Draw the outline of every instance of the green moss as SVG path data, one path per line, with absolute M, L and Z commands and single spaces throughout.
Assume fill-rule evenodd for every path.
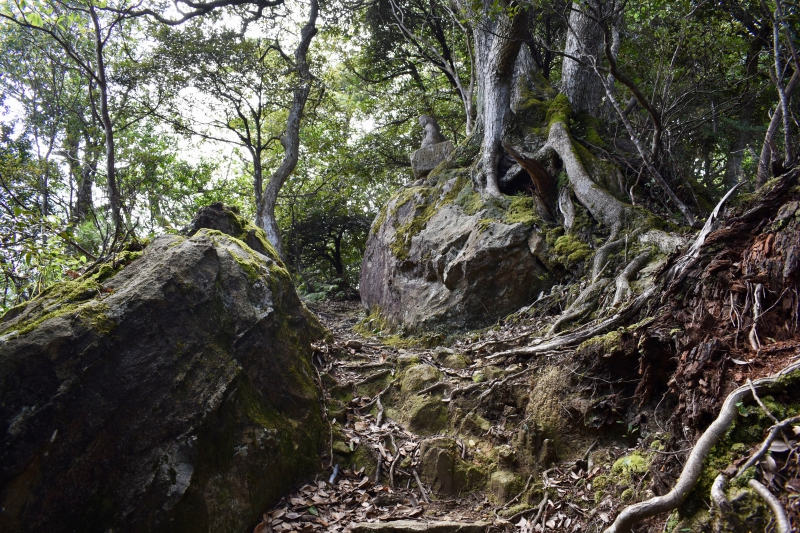
M 511 224 L 521 223 L 530 226 L 540 221 L 536 211 L 533 198 L 529 196 L 514 196 L 504 216 L 504 223 Z
M 506 509 L 502 509 L 498 511 L 498 515 L 502 517 L 510 517 L 516 515 L 516 514 L 533 508 L 531 504 L 521 503 L 512 506 Z
M 425 395 L 423 396 L 412 394 L 403 403 L 404 418 L 410 428 L 422 435 L 432 435 L 440 432 L 447 427 L 448 421 L 448 412 L 447 405 L 442 402 L 440 394 Z
M 57 283 L 47 289 L 34 299 L 10 310 L 3 317 L 4 321 L 8 321 L 28 311 L 29 316 L 10 327 L 5 333 L 15 332 L 20 335 L 28 334 L 46 321 L 57 318 L 71 316 L 79 320 L 85 326 L 105 334 L 110 333 L 117 325 L 107 316 L 108 306 L 98 301 L 103 293 L 103 287 L 101 283 L 120 271 L 125 265 L 121 263 L 116 266 L 110 263 L 104 263 L 98 268 L 74 280 Z
M 610 354 L 622 350 L 622 332 L 618 330 L 607 333 L 604 335 L 593 337 L 585 341 L 578 347 L 577 351 L 581 352 L 589 350 L 600 350 L 600 353 L 605 354 Z
M 454 203 L 462 208 L 462 209 L 466 215 L 471 216 L 482 210 L 484 207 L 484 203 L 482 198 L 479 193 L 475 192 L 470 184 L 466 184 L 461 189 L 455 199 Z
M 374 306 L 370 311 L 369 315 L 360 321 L 353 327 L 353 331 L 363 336 L 370 336 L 374 334 L 378 334 L 391 329 L 387 320 L 383 315 L 379 306 Z
M 400 379 L 401 383 L 401 388 L 404 394 L 416 393 L 427 386 L 442 380 L 443 376 L 441 372 L 433 366 L 426 364 L 418 364 L 409 367 L 404 370 Z
M 614 483 L 613 479 L 607 475 L 603 474 L 596 476 L 592 482 L 593 488 L 601 490 L 605 490 L 613 487 Z
M 557 255 L 557 260 L 567 266 L 571 266 L 581 262 L 588 258 L 592 253 L 591 248 L 584 242 L 571 233 L 557 238 L 554 244 L 554 249 Z
M 478 220 L 478 225 L 477 225 L 479 233 L 483 233 L 488 230 L 488 229 L 492 224 L 496 222 L 496 220 L 492 218 L 486 218 Z
M 633 479 L 634 475 L 642 475 L 647 473 L 650 459 L 639 452 L 635 452 L 616 461 L 615 462 L 612 467 L 612 472 L 622 478 L 629 480 Z
M 571 106 L 566 95 L 560 92 L 551 102 L 547 114 L 546 119 L 549 127 L 558 122 L 568 124 L 572 114 Z
M 371 235 L 377 232 L 385 223 L 388 217 L 389 211 L 389 204 L 385 204 L 380 210 L 376 218 L 373 222 L 371 227 L 370 234 Z

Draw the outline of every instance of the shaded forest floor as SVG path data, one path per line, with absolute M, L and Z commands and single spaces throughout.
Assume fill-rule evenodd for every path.
M 604 531 L 628 504 L 674 493 L 709 431 L 730 394 L 744 390 L 732 419 L 702 456 L 695 476 L 669 511 L 639 520 L 633 531 L 790 531 L 800 523 L 800 308 L 797 279 L 800 275 L 800 188 L 797 171 L 775 181 L 750 200 L 708 222 L 691 247 L 668 258 L 646 278 L 638 279 L 638 296 L 621 305 L 600 302 L 603 311 L 555 335 L 553 326 L 567 315 L 582 285 L 555 286 L 531 305 L 483 330 L 452 336 L 430 334 L 415 338 L 393 334 L 364 314 L 358 302 L 326 302 L 309 304 L 334 336 L 332 343 L 315 345 L 313 359 L 330 430 L 330 447 L 323 456 L 318 478 L 289 495 L 267 512 L 255 531 L 368 531 L 362 524 L 435 521 L 480 522 L 495 531 Z M 774 512 L 756 492 L 753 483 L 761 483 L 776 497 L 787 516 L 782 529 L 777 526 Z M 756 381 L 789 368 L 780 380 Z
M 397 521 L 483 523 L 492 531 L 603 531 L 626 503 L 652 497 L 658 484 L 671 485 L 677 477 L 697 435 L 686 426 L 686 434 L 676 437 L 668 432 L 678 406 L 662 397 L 656 406 L 642 409 L 638 419 L 598 431 L 586 429 L 563 436 L 572 441 L 541 439 L 535 443 L 533 457 L 522 457 L 520 435 L 529 420 L 529 408 L 509 398 L 528 398 L 544 367 L 576 364 L 576 349 L 568 356 L 553 353 L 537 359 L 503 355 L 510 348 L 524 343 L 541 325 L 519 313 L 491 328 L 447 340 L 448 347 L 423 347 L 395 337 L 361 336 L 353 328 L 366 319 L 359 302 L 318 302 L 309 305 L 334 335 L 333 343 L 315 346 L 314 360 L 326 398 L 325 406 L 331 430 L 331 448 L 323 455 L 320 476 L 285 497 L 267 513 L 255 531 L 361 531 L 360 523 Z M 407 404 L 391 389 L 402 388 L 410 369 L 421 365 L 438 369 L 438 379 L 417 384 L 415 393 L 430 396 L 448 404 L 448 423 L 436 433 L 414 431 L 405 414 L 392 410 Z M 735 362 L 720 369 L 736 382 L 772 373 L 800 357 L 797 342 L 777 342 L 764 349 L 758 361 L 732 358 Z M 446 487 L 443 495 L 442 469 L 459 470 L 455 463 L 476 464 L 491 481 L 474 487 Z M 776 466 L 787 487 L 799 489 L 796 448 L 789 457 L 779 456 Z M 456 457 L 444 462 L 426 452 L 426 443 L 444 438 L 454 441 Z M 664 531 L 669 520 L 666 514 L 641 523 L 636 531 Z M 491 472 L 512 471 L 512 482 L 497 481 Z M 797 493 L 785 500 L 797 520 Z M 567 418 L 577 417 L 574 406 L 561 404 Z M 553 391 L 553 400 L 561 402 L 565 391 Z M 614 376 L 597 374 L 594 381 Z M 750 454 L 742 453 L 740 463 Z

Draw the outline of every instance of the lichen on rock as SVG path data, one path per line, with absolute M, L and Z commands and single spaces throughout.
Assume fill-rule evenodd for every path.
M 265 507 L 298 479 L 316 470 L 318 453 L 327 433 L 323 426 L 310 360 L 310 341 L 322 327 L 312 323 L 280 261 L 268 245 L 257 251 L 245 242 L 219 231 L 198 228 L 191 237 L 159 236 L 131 264 L 100 269 L 54 287 L 0 319 L 0 417 L 5 425 L 0 466 L 0 498 L 4 503 L 0 530 L 67 530 L 232 531 L 252 528 Z M 239 235 L 261 244 L 263 233 L 256 229 Z M 248 227 L 241 218 L 230 218 L 237 226 Z

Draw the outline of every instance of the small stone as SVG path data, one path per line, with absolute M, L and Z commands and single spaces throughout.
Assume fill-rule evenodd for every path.
M 449 522 L 425 522 L 409 520 L 399 520 L 390 522 L 358 523 L 353 526 L 350 531 L 354 533 L 415 533 L 419 532 L 430 533 L 482 533 L 487 530 L 488 524 L 480 522 L 476 523 Z
M 503 466 L 510 467 L 516 460 L 516 456 L 514 451 L 509 445 L 503 445 L 498 448 L 498 459 L 499 463 Z
M 491 365 L 483 368 L 484 375 L 486 376 L 486 379 L 490 381 L 496 379 L 500 379 L 505 376 L 505 371 L 501 368 L 497 366 Z
M 501 470 L 492 473 L 489 483 L 489 490 L 491 498 L 497 503 L 502 504 L 507 502 L 518 494 L 523 487 L 521 478 L 512 472 Z
M 401 355 L 397 357 L 397 364 L 402 368 L 410 366 L 417 365 L 420 363 L 420 359 L 418 355 L 414 354 L 407 354 L 401 351 Z
M 359 351 L 363 348 L 363 343 L 359 341 L 354 339 L 349 339 L 351 340 L 346 341 L 345 345 L 346 347 L 354 350 Z
M 345 442 L 336 440 L 333 444 L 332 447 L 334 453 L 341 455 L 349 455 L 353 452 Z
M 437 361 L 437 362 L 441 362 L 445 360 L 449 356 L 455 354 L 455 351 L 449 348 L 443 347 L 439 347 L 433 350 L 433 359 Z
M 452 152 L 454 148 L 452 142 L 446 141 L 423 148 L 421 148 L 410 155 L 412 170 L 416 179 L 424 178 L 427 175 Z

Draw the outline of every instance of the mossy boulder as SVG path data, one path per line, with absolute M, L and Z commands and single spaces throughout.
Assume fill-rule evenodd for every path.
M 449 419 L 447 405 L 442 402 L 441 394 L 423 396 L 413 395 L 406 400 L 403 405 L 404 412 L 402 418 L 408 425 L 411 429 L 421 435 L 432 435 L 440 432 L 446 428 Z
M 405 369 L 402 374 L 401 381 L 401 388 L 404 394 L 408 394 L 415 393 L 430 385 L 442 380 L 443 374 L 436 368 L 427 364 L 416 364 Z
M 360 287 L 361 300 L 370 313 L 379 308 L 383 324 L 408 331 L 453 330 L 484 326 L 534 301 L 539 293 L 551 285 L 549 271 L 528 245 L 531 234 L 542 232 L 543 224 L 530 197 L 507 196 L 499 199 L 484 199 L 472 190 L 469 168 L 453 168 L 445 162 L 432 173 L 428 186 L 406 188 L 397 193 L 382 210 L 372 226 L 362 265 Z
M 299 301 L 289 275 L 268 245 L 258 252 L 243 241 L 216 230 L 198 229 L 192 237 L 164 236 L 156 238 L 139 259 L 101 278 L 93 274 L 56 286 L 0 319 L 0 412 L 2 443 L 0 450 L 0 531 L 242 531 L 252 529 L 263 510 L 293 484 L 314 471 L 327 432 L 323 425 L 311 362 L 311 338 L 322 329 Z M 253 231 L 258 243 L 264 236 Z

